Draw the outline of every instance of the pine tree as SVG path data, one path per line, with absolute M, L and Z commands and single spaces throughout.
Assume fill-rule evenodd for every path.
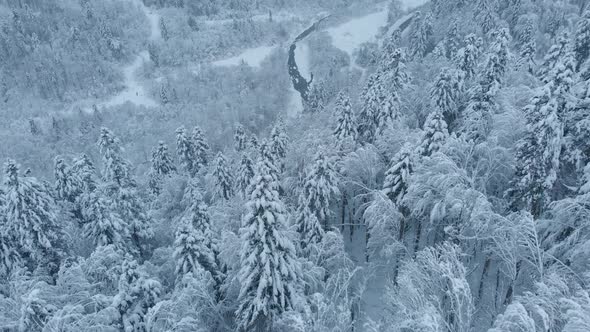
M 182 218 L 182 223 L 177 232 L 175 246 L 176 247 L 175 256 L 177 260 L 177 273 L 185 274 L 194 270 L 197 263 L 212 275 L 218 286 L 220 286 L 224 278 L 218 258 L 219 251 L 216 237 L 212 229 L 210 215 L 197 185 L 193 180 L 187 188 L 186 195 L 189 199 L 189 205 Z
M 119 217 L 117 213 L 113 211 L 107 200 L 98 193 L 90 193 L 85 200 L 85 207 L 82 213 L 84 217 L 84 223 L 83 228 L 85 237 L 93 241 L 96 246 L 102 246 L 113 245 L 118 248 L 124 248 L 128 235 L 123 220 Z
M 90 192 L 95 190 L 97 185 L 96 173 L 96 169 L 93 163 L 90 159 L 86 154 L 82 154 L 79 158 L 74 158 L 71 168 L 71 172 L 76 179 L 78 179 L 82 192 Z
M 323 111 L 326 105 L 327 101 L 327 93 L 325 88 L 325 84 L 321 81 L 311 85 L 307 98 L 304 103 L 305 105 L 305 111 L 311 113 L 317 113 Z
M 301 273 L 301 268 L 296 257 L 295 248 L 286 234 L 286 212 L 277 190 L 278 184 L 271 174 L 267 164 L 261 160 L 257 166 L 256 175 L 252 183 L 248 202 L 246 206 L 247 212 L 243 219 L 241 232 L 244 243 L 241 251 L 240 268 L 238 275 L 241 285 L 240 293 L 238 299 L 239 306 L 236 312 L 238 329 L 244 331 L 249 330 L 266 331 L 271 329 L 274 320 L 285 311 L 293 309 L 295 297 L 299 289 L 299 284 Z
M 410 174 L 413 173 L 413 160 L 411 145 L 406 143 L 394 157 L 393 157 L 390 168 L 386 172 L 383 187 L 383 193 L 387 195 L 391 200 L 399 206 L 401 203 L 406 193 L 409 183 Z
M 162 288 L 161 284 L 157 281 L 146 277 L 145 273 L 140 270 L 137 262 L 129 257 L 127 257 L 120 268 L 122 272 L 119 280 L 118 293 L 114 296 L 112 305 L 118 312 L 120 316 L 120 325 L 124 331 L 147 331 L 145 324 L 145 319 L 149 309 L 155 306 L 158 301 Z
M 518 36 L 520 47 L 520 54 L 519 65 L 524 67 L 528 72 L 533 73 L 535 66 L 535 58 L 537 46 L 536 45 L 535 31 L 535 27 L 533 19 L 527 15 L 522 17 L 519 21 L 523 21 L 519 25 L 522 27 L 519 32 Z
M 176 172 L 176 167 L 168 151 L 168 147 L 163 141 L 159 141 L 157 146 L 152 152 L 152 168 L 153 172 L 157 174 L 162 176 L 166 176 Z
M 271 151 L 274 156 L 274 159 L 277 164 L 275 164 L 280 170 L 284 170 L 284 160 L 287 154 L 287 146 L 289 142 L 289 138 L 286 131 L 285 125 L 282 118 L 279 118 L 276 124 L 271 131 L 270 143 L 270 147 Z
M 118 187 L 125 186 L 134 186 L 135 184 L 131 176 L 130 163 L 122 158 L 123 153 L 118 139 L 108 128 L 101 128 L 100 137 L 98 143 L 99 148 L 103 158 L 103 179 L 105 182 Z
M 547 84 L 539 89 L 529 105 L 524 108 L 527 124 L 527 134 L 524 139 L 519 142 L 517 149 L 517 162 L 515 178 L 512 182 L 511 189 L 506 193 L 511 199 L 513 209 L 524 207 L 537 217 L 542 213 L 543 209 L 551 200 L 551 191 L 557 179 L 564 142 L 564 119 L 571 109 L 571 91 L 573 80 L 575 62 L 572 52 L 568 52 L 558 60 L 553 69 L 548 73 Z
M 57 199 L 74 203 L 77 197 L 81 194 L 79 181 L 76 177 L 72 172 L 70 168 L 61 157 L 55 157 L 55 170 L 54 172 L 56 181 L 54 187 Z
M 324 226 L 325 230 L 329 228 L 330 201 L 333 195 L 339 194 L 337 174 L 332 161 L 320 151 L 317 155 L 313 164 L 306 172 L 301 195 L 303 196 L 299 203 L 305 203 L 306 207 L 311 213 L 315 214 L 315 218 L 319 224 Z M 303 239 L 306 240 L 314 236 L 306 234 L 306 230 L 312 230 L 318 228 L 313 225 L 299 225 Z M 315 220 L 307 220 L 311 222 Z
M 199 127 L 195 126 L 192 133 L 192 143 L 194 150 L 194 156 L 195 160 L 194 162 L 195 170 L 195 174 L 203 167 L 207 165 L 209 161 L 208 156 L 209 150 L 210 148 Z
M 234 137 L 234 147 L 237 152 L 241 152 L 247 149 L 247 138 L 246 133 L 244 127 L 240 124 L 239 123 L 236 127 Z
M 119 140 L 108 129 L 102 128 L 99 143 L 100 150 L 103 156 L 103 177 L 105 180 L 105 193 L 121 218 L 125 223 L 126 228 L 135 247 L 141 255 L 145 249 L 146 241 L 154 235 L 151 226 L 151 221 L 147 213 L 143 203 L 138 195 L 135 187 L 136 183 L 132 176 L 130 171 L 131 165 L 122 156 L 122 150 L 119 145 Z
M 447 123 L 451 124 L 457 117 L 458 113 L 458 105 L 457 103 L 459 95 L 463 88 L 463 83 L 461 77 L 457 72 L 445 67 L 441 71 L 439 75 L 438 75 L 430 92 L 432 101 L 435 107 L 442 111 Z
M 372 142 L 375 138 L 379 125 L 378 120 L 379 112 L 381 105 L 380 94 L 381 84 L 380 73 L 378 72 L 373 74 L 369 77 L 367 85 L 363 90 L 361 94 L 361 112 L 359 118 L 359 127 L 357 131 L 362 138 L 368 142 Z
M 172 174 L 176 172 L 176 168 L 169 154 L 168 150 L 168 146 L 162 141 L 160 141 L 157 147 L 153 149 L 152 153 L 150 177 L 149 186 L 153 193 L 157 195 L 161 189 L 161 183 L 163 178 Z
M 460 43 L 457 20 L 453 20 L 449 29 L 445 37 L 444 43 L 446 52 L 445 56 L 449 59 L 454 59 L 457 54 L 459 47 Z
M 14 161 L 10 160 L 5 165 L 5 201 L 3 210 L 6 218 L 4 236 L 15 239 L 18 243 L 19 247 L 39 263 L 47 267 L 50 272 L 55 272 L 59 266 L 59 260 L 63 253 L 63 235 L 57 220 L 55 202 L 44 185 L 38 182 L 36 178 L 29 176 L 20 176 L 19 167 Z
M 196 175 L 195 166 L 196 159 L 194 153 L 194 148 L 193 144 L 191 140 L 187 135 L 185 127 L 180 127 L 176 130 L 176 134 L 177 154 L 178 154 L 180 163 L 185 172 L 191 176 Z
M 253 162 L 248 155 L 244 153 L 241 158 L 237 176 L 236 184 L 238 192 L 242 193 L 245 197 L 247 190 L 254 176 L 254 167 Z
M 486 138 L 491 130 L 492 122 L 492 115 L 496 109 L 496 105 L 489 94 L 485 90 L 486 88 L 480 85 L 475 85 L 470 92 L 470 99 L 464 112 L 465 114 L 461 130 L 465 135 L 466 138 L 475 142 L 481 142 Z
M 418 13 L 418 17 L 414 18 L 414 25 L 410 41 L 410 45 L 411 55 L 416 58 L 421 58 L 425 56 L 431 46 L 431 40 L 433 33 L 433 19 L 430 12 L 421 18 Z
M 337 124 L 336 128 L 333 133 L 337 141 L 341 142 L 342 141 L 347 139 L 351 139 L 352 141 L 356 141 L 357 133 L 354 115 L 350 102 L 348 95 L 343 92 L 340 92 L 337 98 L 335 105 L 335 112 Z
M 481 46 L 483 42 L 481 38 L 477 38 L 475 34 L 470 34 L 465 37 L 464 42 L 465 46 L 458 50 L 456 56 L 454 57 L 454 61 L 457 66 L 464 74 L 465 79 L 470 79 L 474 77 L 477 66 L 478 60 L 480 56 L 481 52 Z
M 493 32 L 492 35 L 494 39 L 487 57 L 480 80 L 480 84 L 486 93 L 492 96 L 495 96 L 502 85 L 504 76 L 508 69 L 509 51 L 510 34 L 508 29 L 503 28 Z
M 277 167 L 278 162 L 276 159 L 276 155 L 274 154 L 270 145 L 267 141 L 263 141 L 260 146 L 260 154 L 256 164 L 262 163 L 266 169 L 269 174 L 277 184 L 279 182 L 280 169 Z M 279 192 L 280 190 L 280 184 L 279 186 Z
M 440 111 L 435 111 L 430 113 L 424 124 L 424 133 L 421 142 L 416 151 L 417 155 L 424 156 L 429 156 L 436 152 L 441 148 L 448 137 L 449 136 L 446 123 L 444 117 Z
M 538 76 L 542 79 L 544 83 L 549 83 L 554 76 L 553 72 L 556 66 L 561 60 L 569 50 L 569 39 L 566 33 L 564 33 L 558 38 L 557 43 L 552 46 L 547 53 L 544 58 L 543 62 L 539 68 L 538 72 Z
M 576 69 L 578 70 L 590 56 L 590 8 L 586 8 L 582 16 L 578 21 L 574 39 L 574 43 L 573 50 L 575 54 L 576 64 Z
M 216 157 L 214 164 L 213 175 L 215 183 L 215 188 L 216 196 L 220 197 L 228 201 L 233 195 L 233 187 L 231 173 L 228 167 L 227 162 L 223 154 L 219 152 Z

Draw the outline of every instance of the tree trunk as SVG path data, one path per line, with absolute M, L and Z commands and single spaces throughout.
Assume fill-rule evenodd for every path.
M 477 301 L 479 302 L 481 299 L 483 293 L 484 281 L 488 273 L 489 268 L 491 263 L 491 259 L 489 254 L 486 254 L 486 258 L 484 264 L 481 277 L 480 278 L 479 286 L 478 291 L 478 296 Z
M 417 222 L 416 229 L 416 234 L 415 238 L 414 249 L 413 253 L 415 258 L 419 249 L 421 237 L 422 229 L 422 225 L 421 221 L 418 220 Z

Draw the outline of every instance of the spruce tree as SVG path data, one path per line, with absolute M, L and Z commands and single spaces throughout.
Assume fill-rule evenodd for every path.
M 239 123 L 236 127 L 234 135 L 234 147 L 237 152 L 241 152 L 245 150 L 246 150 L 248 144 L 247 139 L 246 133 L 244 127 L 240 124 Z
M 191 176 L 194 176 L 196 173 L 195 167 L 196 159 L 195 155 L 194 146 L 191 140 L 188 136 L 184 127 L 179 127 L 176 131 L 176 136 L 177 152 L 181 166 L 184 171 Z
M 81 187 L 79 181 L 73 173 L 71 169 L 61 157 L 55 157 L 55 168 L 54 172 L 56 181 L 54 188 L 56 195 L 57 199 L 74 203 L 79 195 L 81 194 Z
M 254 165 L 252 160 L 246 153 L 242 154 L 238 171 L 236 183 L 237 190 L 245 197 L 248 188 L 254 176 Z
M 203 201 L 201 193 L 196 183 L 193 180 L 188 186 L 185 194 L 189 200 L 189 205 L 183 216 L 181 221 L 182 225 L 177 232 L 176 241 L 176 249 L 175 256 L 178 262 L 184 262 L 177 266 L 177 273 L 185 273 L 190 272 L 185 269 L 194 269 L 195 264 L 185 265 L 191 258 L 193 263 L 197 263 L 212 275 L 219 287 L 223 281 L 223 273 L 218 258 L 218 254 L 219 250 L 216 237 L 212 229 L 210 216 L 206 205 Z M 186 251 L 190 249 L 196 251 Z
M 320 151 L 317 155 L 313 164 L 306 172 L 301 195 L 303 195 L 305 201 L 308 209 L 315 214 L 317 221 L 327 230 L 329 226 L 329 216 L 330 212 L 329 208 L 332 195 L 339 194 L 337 173 L 332 161 Z M 301 230 L 314 228 L 313 226 L 305 225 L 299 225 Z M 306 238 L 308 237 L 303 231 L 302 236 Z
M 146 324 L 146 316 L 150 308 L 154 307 L 158 301 L 162 288 L 161 284 L 156 280 L 147 278 L 144 272 L 140 270 L 137 262 L 128 256 L 123 263 L 121 267 L 122 272 L 119 279 L 118 292 L 113 299 L 112 307 L 116 309 L 119 314 L 120 320 L 120 327 L 125 331 L 147 331 Z
M 151 161 L 152 165 L 152 171 L 157 174 L 162 176 L 166 176 L 176 172 L 176 167 L 168 151 L 168 147 L 163 141 L 159 141 L 157 146 L 152 152 L 152 157 Z
M 356 127 L 354 114 L 352 109 L 348 95 L 343 92 L 340 92 L 337 98 L 335 105 L 335 112 L 337 124 L 333 134 L 338 142 L 348 139 L 351 139 L 352 141 L 356 141 L 357 135 L 357 131 Z
M 483 87 L 485 92 L 491 96 L 495 96 L 502 85 L 504 77 L 508 69 L 510 33 L 508 29 L 504 28 L 497 30 L 492 33 L 494 40 L 487 55 L 487 57 L 480 80 L 479 84 Z
M 210 148 L 205 138 L 202 133 L 201 129 L 197 126 L 194 126 L 191 139 L 194 150 L 194 158 L 195 174 L 203 167 L 207 165 L 209 161 L 208 159 L 208 155 Z
M 393 157 L 390 168 L 386 171 L 383 186 L 383 193 L 387 195 L 391 200 L 399 206 L 401 203 L 407 191 L 409 184 L 409 178 L 413 171 L 414 166 L 412 159 L 413 159 L 411 145 L 406 143 L 394 157 Z
M 544 83 L 549 83 L 554 76 L 553 72 L 556 66 L 563 58 L 569 50 L 569 40 L 568 35 L 565 33 L 558 38 L 557 43 L 551 46 L 551 47 L 545 56 L 541 65 L 538 71 L 538 76 L 542 79 Z
M 160 141 L 157 147 L 153 149 L 152 154 L 150 175 L 149 186 L 153 193 L 157 195 L 160 192 L 162 179 L 176 172 L 176 168 L 171 157 L 170 156 L 168 150 L 168 146 L 162 141 Z
M 10 160 L 5 165 L 4 174 L 6 194 L 3 210 L 6 217 L 4 235 L 17 241 L 20 248 L 40 264 L 48 268 L 51 273 L 56 272 L 59 266 L 59 261 L 63 254 L 63 234 L 57 219 L 55 202 L 45 186 L 30 176 L 20 176 L 19 167 L 14 161 Z
M 520 20 L 524 22 L 519 24 L 521 27 L 518 36 L 520 46 L 519 61 L 519 65 L 525 68 L 528 72 L 533 73 L 535 66 L 535 58 L 537 46 L 536 44 L 535 29 L 534 21 L 530 16 L 525 16 Z
M 553 69 L 548 73 L 547 84 L 540 88 L 529 104 L 524 109 L 527 125 L 527 133 L 524 139 L 519 142 L 517 149 L 517 163 L 515 177 L 507 194 L 511 201 L 513 209 L 525 208 L 536 217 L 540 216 L 543 210 L 552 199 L 551 192 L 557 179 L 560 166 L 560 160 L 564 145 L 565 118 L 571 110 L 571 90 L 574 80 L 575 60 L 572 52 L 566 52 L 555 64 Z
M 423 136 L 421 142 L 416 151 L 417 155 L 424 156 L 429 156 L 436 152 L 441 148 L 448 137 L 449 136 L 446 123 L 442 112 L 438 111 L 435 111 L 430 113 L 425 122 Z
M 577 71 L 585 63 L 590 56 L 590 7 L 584 11 L 582 16 L 579 20 L 577 24 L 574 40 L 574 44 L 573 49 L 575 55 L 576 65 Z
M 122 157 L 122 149 L 120 148 L 119 141 L 109 129 L 103 128 L 101 134 L 98 144 L 103 157 L 103 177 L 105 181 L 104 191 L 116 211 L 125 222 L 125 225 L 133 244 L 133 246 L 139 254 L 143 254 L 145 248 L 146 240 L 153 236 L 153 232 L 151 226 L 151 221 L 147 213 L 146 209 L 137 192 L 136 187 L 136 183 L 132 176 L 130 169 L 131 167 L 130 163 Z
M 128 237 L 127 230 L 123 221 L 110 205 L 107 200 L 98 193 L 93 192 L 89 194 L 85 201 L 85 206 L 82 212 L 84 219 L 84 223 L 83 228 L 85 237 L 93 241 L 96 246 L 102 246 L 113 245 L 117 248 L 123 249 L 126 241 Z
M 472 79 L 475 75 L 478 62 L 481 52 L 480 48 L 483 41 L 474 34 L 468 34 L 464 40 L 465 46 L 458 50 L 454 58 L 454 61 L 457 67 L 463 72 L 465 79 Z
M 240 258 L 240 269 L 238 275 L 241 285 L 238 301 L 239 305 L 236 313 L 238 329 L 242 331 L 254 330 L 259 331 L 271 330 L 273 322 L 285 311 L 294 309 L 295 296 L 299 289 L 299 282 L 301 278 L 301 268 L 297 259 L 294 246 L 286 233 L 286 211 L 279 197 L 277 180 L 270 174 L 268 163 L 261 159 L 256 168 L 256 175 L 251 186 L 248 203 L 246 205 L 247 212 L 242 221 L 242 227 L 241 231 L 243 243 Z
M 441 110 L 446 120 L 450 125 L 458 116 L 458 98 L 463 88 L 463 84 L 461 76 L 454 70 L 444 67 L 435 80 L 430 92 L 433 105 L 440 110 Z
M 378 72 L 373 74 L 369 77 L 367 85 L 363 90 L 361 94 L 361 112 L 359 116 L 359 124 L 358 133 L 366 142 L 371 142 L 375 139 L 379 125 L 378 120 L 378 116 L 381 105 L 380 94 L 381 84 L 380 73 Z
M 71 172 L 78 181 L 81 186 L 81 192 L 90 192 L 95 190 L 97 185 L 96 172 L 96 168 L 91 160 L 86 154 L 82 154 L 79 158 L 74 158 L 71 168 Z
M 103 157 L 103 171 L 102 173 L 103 179 L 107 184 L 118 187 L 129 186 L 134 186 L 135 184 L 131 175 L 131 167 L 128 161 L 123 158 L 123 153 L 118 139 L 108 128 L 101 128 L 98 144 L 99 150 Z
M 447 59 L 454 59 L 459 49 L 460 43 L 458 28 L 457 20 L 453 20 L 449 29 L 446 34 L 444 42 L 446 54 Z
M 431 40 L 433 33 L 433 18 L 430 12 L 423 16 L 418 15 L 414 20 L 414 25 L 410 41 L 410 45 L 411 55 L 416 58 L 421 58 L 425 56 L 431 46 Z
M 276 162 L 275 166 L 276 166 L 282 171 L 284 168 L 284 160 L 287 154 L 287 146 L 289 142 L 289 138 L 287 134 L 284 122 L 282 118 L 279 118 L 276 124 L 271 131 L 270 138 L 270 148 Z
M 228 167 L 227 162 L 223 154 L 219 152 L 216 157 L 214 164 L 214 168 L 212 173 L 215 183 L 215 194 L 223 199 L 228 200 L 233 196 L 233 187 L 231 173 Z

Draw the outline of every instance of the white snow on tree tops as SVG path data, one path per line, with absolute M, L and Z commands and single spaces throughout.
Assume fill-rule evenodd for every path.
M 247 49 L 238 55 L 228 58 L 220 60 L 214 61 L 212 64 L 215 66 L 220 66 L 224 67 L 231 66 L 237 66 L 243 63 L 251 67 L 255 67 L 256 68 L 260 67 L 263 60 L 267 58 L 272 52 L 276 48 L 273 46 L 262 46 L 258 47 Z

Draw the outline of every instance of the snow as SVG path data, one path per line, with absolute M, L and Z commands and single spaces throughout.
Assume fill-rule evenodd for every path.
M 125 89 L 100 105 L 101 106 L 109 107 L 122 104 L 129 102 L 139 106 L 156 107 L 157 103 L 148 95 L 143 87 L 137 79 L 134 72 L 141 67 L 145 61 L 149 61 L 149 55 L 147 51 L 143 51 L 138 55 L 133 63 L 123 69 L 125 80 Z
M 429 1 L 427 0 L 403 0 L 401 1 L 402 5 L 402 9 L 406 10 L 410 10 L 423 5 Z
M 354 50 L 358 48 L 362 43 L 374 41 L 381 27 L 386 25 L 387 21 L 387 9 L 380 10 L 381 11 L 357 18 L 351 20 L 345 23 L 335 27 L 327 29 L 328 34 L 331 36 L 333 45 L 349 54 L 351 57 Z
M 235 66 L 239 65 L 243 62 L 252 67 L 258 68 L 261 64 L 264 59 L 270 55 L 270 53 L 276 48 L 273 46 L 263 46 L 247 49 L 240 54 L 236 56 L 229 58 L 221 60 L 216 61 L 212 63 L 215 66 Z

